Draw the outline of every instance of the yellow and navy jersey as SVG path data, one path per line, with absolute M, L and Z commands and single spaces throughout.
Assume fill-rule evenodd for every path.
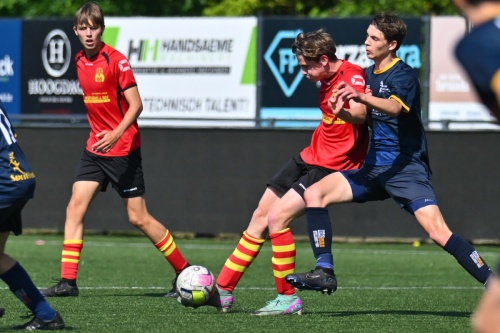
M 35 185 L 35 175 L 16 139 L 14 130 L 2 105 L 0 103 L 0 195 L 0 208 L 6 207 L 19 200 L 32 198 L 34 193 Z
M 455 52 L 457 58 L 469 76 L 479 96 L 484 104 L 493 111 L 500 112 L 496 96 L 494 92 L 500 90 L 500 17 L 496 18 L 476 27 L 458 43 Z
M 365 163 L 373 165 L 383 165 L 406 164 L 412 161 L 429 165 L 427 142 L 421 119 L 420 84 L 419 79 L 412 68 L 397 57 L 384 68 L 377 70 L 372 66 L 365 70 L 367 84 L 371 89 L 373 96 L 386 99 L 393 99 L 402 105 L 402 110 L 397 117 L 389 116 L 375 109 L 369 110 L 368 115 L 368 123 L 371 129 L 371 137 L 370 146 Z

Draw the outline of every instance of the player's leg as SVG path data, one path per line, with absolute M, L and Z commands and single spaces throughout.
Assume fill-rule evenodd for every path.
M 72 193 L 66 211 L 66 218 L 64 228 L 64 236 L 63 247 L 61 257 L 61 280 L 54 286 L 41 290 L 42 294 L 47 297 L 55 297 L 78 296 L 79 292 L 76 282 L 80 259 L 83 246 L 84 218 L 90 204 L 101 188 L 100 184 L 96 181 L 77 181 L 73 184 Z
M 1 209 L 0 213 L 1 217 L 0 228 L 0 277 L 8 286 L 11 292 L 33 313 L 34 317 L 31 321 L 19 327 L 23 329 L 60 329 L 64 328 L 64 322 L 61 317 L 48 303 L 34 284 L 28 274 L 21 265 L 5 253 L 5 245 L 11 231 L 17 235 L 21 233 L 22 228 L 20 214 L 24 206 L 25 202 L 20 202 L 10 207 Z
M 296 251 L 294 239 L 290 229 L 288 227 L 295 218 L 303 214 L 305 206 L 303 198 L 295 189 L 291 189 L 275 204 L 270 209 L 268 218 L 269 228 L 269 237 L 271 242 L 273 254 L 272 261 L 273 273 L 278 295 L 274 300 L 267 302 L 267 305 L 257 310 L 254 314 L 259 315 L 271 315 L 298 314 L 302 314 L 302 302 L 296 294 L 295 288 L 285 282 L 285 276 L 294 272 Z
M 472 317 L 472 326 L 475 333 L 498 333 L 500 329 L 500 277 L 496 276 L 491 278 L 488 283 L 488 287 L 484 292 Z
M 334 272 L 334 264 L 332 250 L 332 228 L 328 210 L 326 207 L 330 204 L 344 202 L 351 202 L 353 198 L 351 186 L 349 182 L 342 173 L 338 172 L 329 175 L 307 188 L 304 194 L 304 198 L 307 208 L 305 209 L 307 221 L 307 229 L 313 253 L 316 259 L 316 267 L 309 272 L 288 274 L 285 279 L 288 283 L 301 290 L 315 290 L 330 293 L 335 291 L 337 287 L 337 281 Z
M 176 244 L 172 235 L 168 229 L 151 215 L 149 213 L 147 209 L 145 200 L 143 196 L 136 196 L 138 197 L 123 198 L 127 211 L 128 216 L 130 223 L 143 232 L 163 255 L 175 271 L 176 276 L 185 268 L 189 265 L 187 261 L 181 253 Z M 178 296 L 175 290 L 175 283 L 176 279 L 175 277 L 172 283 L 173 287 L 169 294 L 172 293 L 172 295 L 165 295 L 169 297 L 176 297 Z
M 268 223 L 267 218 L 270 207 L 279 202 L 280 198 L 273 189 L 267 188 L 261 198 L 253 214 L 249 224 L 232 253 L 227 259 L 216 280 L 218 296 L 215 300 L 211 300 L 211 304 L 225 312 L 229 311 L 234 300 L 233 295 L 233 291 L 248 268 L 259 254 L 265 240 L 264 237 L 267 232 Z
M 454 257 L 463 268 L 478 281 L 485 285 L 492 272 L 489 267 L 473 246 L 459 236 L 451 232 L 444 220 L 438 206 L 434 204 L 421 207 L 414 212 L 416 219 L 432 240 L 443 248 Z
M 448 227 L 438 206 L 431 180 L 431 175 L 429 170 L 424 164 L 418 163 L 410 163 L 394 174 L 386 181 L 386 189 L 399 204 L 403 208 L 414 215 L 421 226 L 433 241 L 455 257 L 459 264 L 478 281 L 484 284 L 492 272 L 473 246 L 459 236 L 453 233 Z

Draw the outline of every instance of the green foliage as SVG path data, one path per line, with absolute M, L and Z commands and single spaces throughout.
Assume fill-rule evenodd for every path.
M 342 0 L 333 1 L 325 0 L 316 0 L 312 1 L 304 0 L 186 0 L 182 1 L 172 0 L 159 1 L 155 0 L 103 0 L 98 2 L 106 16 L 151 16 L 155 17 L 196 16 L 230 16 L 234 17 L 247 16 L 273 16 L 285 15 L 315 17 L 327 17 L 370 16 L 379 12 L 390 10 L 402 15 L 418 16 L 427 14 L 438 15 L 457 15 L 459 11 L 447 0 Z M 0 16 L 5 17 L 71 17 L 83 2 L 76 2 L 69 0 L 40 0 L 36 1 L 28 0 L 1 0 L 0 5 Z

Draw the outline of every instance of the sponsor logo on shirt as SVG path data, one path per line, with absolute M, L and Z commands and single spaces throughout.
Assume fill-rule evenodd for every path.
M 333 115 L 327 115 L 323 114 L 322 117 L 322 121 L 327 125 L 336 124 L 338 125 L 345 124 L 345 121 Z
M 22 170 L 20 163 L 15 159 L 14 152 L 10 152 L 9 155 L 9 165 L 12 166 L 12 170 L 13 174 L 12 173 L 10 177 L 12 181 L 16 182 L 30 179 L 35 178 L 35 174 L 32 172 L 26 172 Z
M 132 69 L 131 68 L 131 67 L 128 61 L 129 60 L 124 59 L 120 61 L 119 61 L 118 65 L 120 70 L 123 72 L 125 72 Z
M 360 86 L 364 87 L 365 85 L 365 81 L 363 77 L 364 76 L 358 75 L 353 75 L 351 78 L 351 82 L 352 86 Z

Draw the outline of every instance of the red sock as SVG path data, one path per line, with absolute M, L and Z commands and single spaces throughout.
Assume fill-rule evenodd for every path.
M 64 240 L 62 253 L 61 260 L 61 278 L 72 280 L 76 280 L 78 271 L 78 267 L 80 259 L 80 255 L 83 247 L 83 240 Z
M 279 232 L 268 235 L 271 241 L 273 254 L 272 260 L 273 272 L 278 293 L 284 295 L 291 295 L 295 294 L 295 289 L 285 281 L 285 276 L 294 272 L 295 268 L 295 264 L 296 248 L 292 234 L 289 228 L 287 228 Z
M 217 284 L 221 289 L 226 290 L 233 291 L 234 289 L 245 272 L 259 253 L 265 240 L 252 237 L 245 231 L 242 236 L 233 253 L 229 256 L 221 270 L 217 279 Z
M 178 249 L 170 232 L 169 233 L 168 229 L 163 239 L 155 245 L 158 250 L 163 253 L 168 262 L 169 262 L 177 274 L 181 272 L 186 266 L 187 268 L 188 263 L 184 257 Z

